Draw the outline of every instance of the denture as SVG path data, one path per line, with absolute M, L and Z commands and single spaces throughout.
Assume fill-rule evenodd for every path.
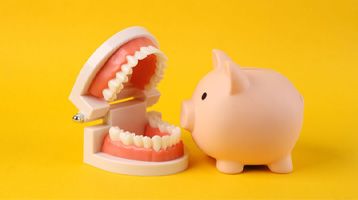
M 88 60 L 82 69 L 71 93 L 70 99 L 80 111 L 74 118 L 77 121 L 90 121 L 103 118 L 103 124 L 85 128 L 84 149 L 84 161 L 89 164 L 112 172 L 136 175 L 162 175 L 176 173 L 184 170 L 188 164 L 188 158 L 181 137 L 181 131 L 179 127 L 170 124 L 162 120 L 161 113 L 153 111 L 147 113 L 147 108 L 158 101 L 160 94 L 155 88 L 163 77 L 166 59 L 164 53 L 160 51 L 158 44 L 153 36 L 142 27 L 131 27 L 116 34 L 101 45 Z

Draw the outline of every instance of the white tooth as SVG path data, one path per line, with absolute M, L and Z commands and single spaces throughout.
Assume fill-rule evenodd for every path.
M 180 134 L 176 134 L 176 143 L 180 142 L 181 138 L 180 139 Z
M 145 136 L 144 138 L 143 136 L 143 144 L 144 148 L 148 148 L 147 149 L 152 147 L 152 141 L 150 137 Z
M 165 128 L 167 129 L 166 132 L 170 134 L 172 134 L 173 131 L 175 127 L 173 125 L 169 125 Z
M 149 49 L 146 47 L 141 47 L 140 50 L 141 52 L 146 54 L 147 55 L 151 54 Z
M 116 93 L 122 89 L 123 87 L 123 86 L 120 81 L 116 78 L 114 79 L 113 79 L 108 82 L 108 87 L 109 85 L 110 90 Z
M 159 151 L 160 150 L 162 141 L 160 140 L 162 140 L 161 137 L 156 135 L 157 136 L 152 137 L 152 144 L 153 148 L 155 151 Z
M 115 141 L 119 141 L 120 139 L 120 129 L 117 127 L 111 127 L 109 130 L 109 135 L 111 140 Z
M 105 100 L 110 101 L 114 100 L 116 98 L 116 94 L 114 93 L 109 89 L 104 89 L 102 92 L 103 95 Z
M 173 138 L 171 139 L 173 144 L 175 144 L 179 142 L 180 140 L 180 133 L 174 132 L 173 133 L 171 136 Z
M 179 135 L 180 138 L 181 130 L 179 127 L 174 127 L 173 131 L 172 129 L 172 134 L 176 134 Z
M 116 78 L 122 83 L 126 83 L 128 80 L 127 74 L 121 71 L 122 72 L 117 72 L 116 74 Z
M 122 129 L 120 132 L 120 139 L 122 143 L 124 143 L 126 135 L 124 131 Z
M 133 67 L 137 65 L 138 61 L 135 57 L 131 56 L 127 56 L 126 58 L 128 62 L 129 65 Z
M 157 53 L 160 51 L 158 49 L 152 46 L 148 46 L 147 49 L 153 53 Z
M 121 68 L 122 72 L 123 72 L 128 75 L 131 74 L 132 74 L 133 71 L 131 66 L 128 64 L 124 64 L 124 66 L 123 64 Z
M 166 124 L 165 128 L 165 132 L 170 134 L 172 129 L 172 125 L 168 124 Z
M 146 56 L 147 58 L 147 54 L 145 54 L 145 53 L 140 51 L 136 51 L 135 56 L 135 58 L 138 58 L 136 59 L 141 60 L 145 58 Z
M 158 127 L 161 133 L 162 131 L 162 133 L 166 132 L 166 124 L 162 122 L 163 123 L 159 123 L 158 126 Z
M 133 137 L 133 142 L 135 146 L 139 147 L 143 147 L 143 136 L 141 135 L 137 135 Z
M 153 128 L 158 128 L 158 127 L 161 122 L 160 118 L 152 118 L 150 126 Z
M 166 135 L 167 136 L 164 136 L 160 139 L 162 139 L 162 147 L 165 151 L 167 148 L 167 147 L 171 146 L 169 145 L 170 141 L 170 136 Z
M 126 132 L 122 132 L 120 135 L 121 142 L 126 145 L 131 145 L 133 142 L 133 135 L 130 134 L 132 133 Z
M 170 135 L 170 146 L 171 146 L 175 145 L 177 140 L 175 135 Z
M 150 119 L 148 120 L 149 122 L 150 127 L 155 128 L 157 127 L 157 124 L 155 120 L 154 119 Z

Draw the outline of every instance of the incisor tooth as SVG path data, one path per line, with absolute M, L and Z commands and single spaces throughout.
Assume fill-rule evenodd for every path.
M 119 141 L 120 139 L 120 129 L 117 127 L 111 127 L 109 130 L 109 135 L 111 140 L 115 141 Z
M 152 142 L 151 138 L 150 138 L 146 136 L 144 137 L 143 138 L 143 144 L 144 148 L 148 148 L 147 149 L 152 147 Z
M 169 145 L 170 141 L 170 137 L 166 135 L 167 136 L 164 136 L 160 139 L 162 139 L 162 147 L 165 151 L 167 148 L 167 147 L 171 146 Z
M 162 141 L 161 142 L 161 137 L 156 135 L 157 136 L 152 137 L 152 144 L 153 148 L 155 151 L 159 151 L 160 150 Z
M 133 142 L 135 146 L 139 147 L 143 147 L 143 136 L 139 135 L 137 135 L 133 137 Z

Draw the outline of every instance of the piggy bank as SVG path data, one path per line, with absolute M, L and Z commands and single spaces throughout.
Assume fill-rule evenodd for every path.
M 199 82 L 191 100 L 184 101 L 182 106 L 181 121 L 181 126 L 191 132 L 194 141 L 204 153 L 216 159 L 216 167 L 220 172 L 233 174 L 242 172 L 245 165 L 267 165 L 272 172 L 281 173 L 288 173 L 293 170 L 291 153 L 299 136 L 303 122 L 303 98 L 290 81 L 282 75 L 272 70 L 255 68 L 241 68 L 236 64 L 223 52 L 219 50 L 213 50 L 214 69 Z

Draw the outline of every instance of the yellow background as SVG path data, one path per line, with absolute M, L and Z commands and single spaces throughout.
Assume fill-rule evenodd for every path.
M 0 197 L 32 198 L 149 198 L 153 199 L 176 198 L 294 198 L 347 198 L 358 199 L 358 103 L 358 60 L 358 1 L 352 1 L 190 1 L 137 1 L 46 1 L 40 2 L 0 1 L 0 108 L 1 117 L 0 160 Z M 190 166 L 185 172 L 170 176 L 158 177 L 139 177 L 114 174 L 83 164 L 82 159 L 83 125 L 72 123 L 71 118 L 77 110 L 67 99 L 78 73 L 86 60 L 101 43 L 117 31 L 132 25 L 144 26 L 156 36 L 169 60 L 165 78 L 159 86 L 162 96 L 160 101 L 154 108 L 161 111 L 167 121 L 179 124 L 180 103 L 184 99 L 189 98 L 200 78 L 212 68 L 211 48 L 223 49 L 238 63 L 244 66 L 271 68 L 284 74 L 293 82 L 305 98 L 305 116 L 303 132 L 293 152 L 294 174 L 282 175 L 270 173 L 263 167 L 248 167 L 242 175 L 225 175 L 216 171 L 213 160 L 208 159 L 194 144 L 188 132 L 183 133 L 184 141 L 190 150 Z

